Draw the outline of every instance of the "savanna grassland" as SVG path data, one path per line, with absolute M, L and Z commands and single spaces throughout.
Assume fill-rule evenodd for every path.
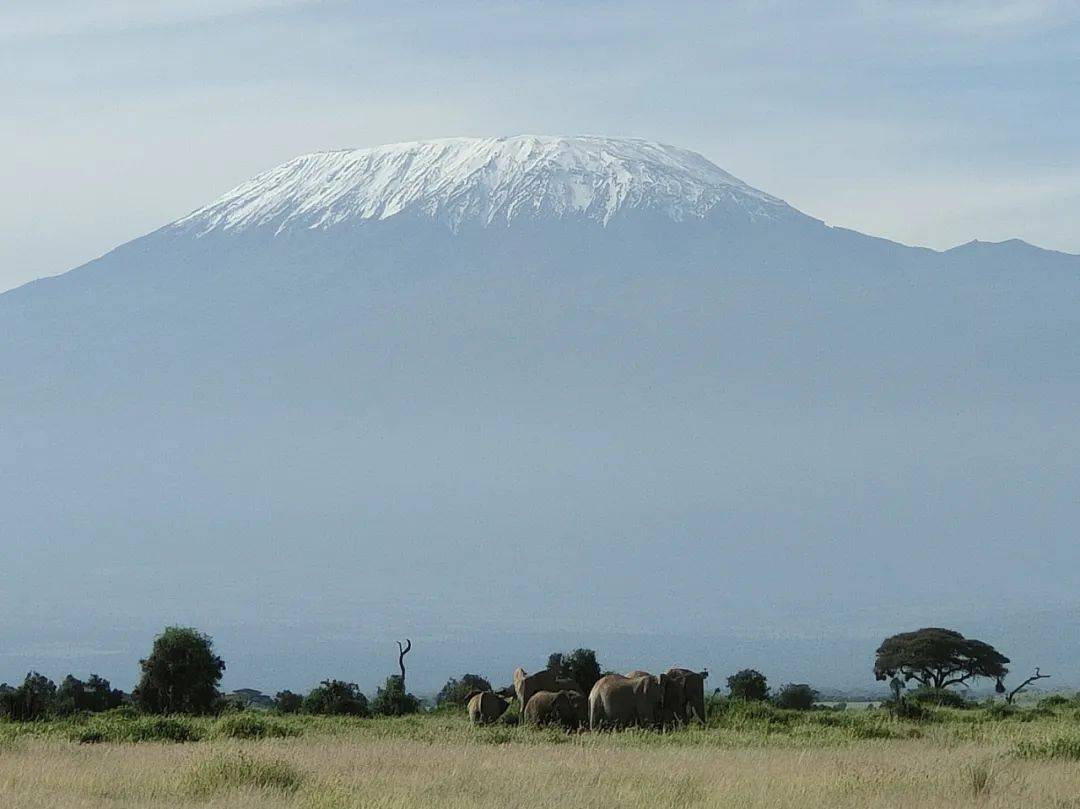
M 730 706 L 711 717 L 708 727 L 659 732 L 641 731 L 573 734 L 501 724 L 474 729 L 461 712 L 438 712 L 399 718 L 362 719 L 279 715 L 247 712 L 212 718 L 127 716 L 120 712 L 81 719 L 33 723 L 0 723 L 0 806 L 13 809 L 48 807 L 172 807 L 176 806 L 337 808 L 354 807 L 854 807 L 1080 807 L 1080 702 L 1024 709 L 933 709 L 919 721 L 896 720 L 881 710 L 791 712 L 764 705 Z

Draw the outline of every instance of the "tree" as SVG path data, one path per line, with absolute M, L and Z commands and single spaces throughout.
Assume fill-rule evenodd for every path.
M 974 639 L 967 639 L 957 631 L 940 628 L 926 628 L 915 631 L 897 634 L 886 639 L 877 650 L 874 668 L 875 678 L 880 681 L 900 675 L 905 681 L 915 680 L 926 688 L 942 689 L 979 677 L 996 679 L 999 692 L 1004 690 L 1002 680 L 1008 672 L 1009 659 L 988 644 Z
M 300 711 L 303 705 L 304 698 L 300 695 L 287 690 L 284 690 L 277 693 L 275 697 L 275 706 L 281 713 L 296 713 Z
M 150 657 L 140 661 L 142 676 L 134 694 L 135 701 L 141 709 L 149 713 L 164 714 L 180 713 L 197 714 L 210 712 L 219 698 L 218 686 L 225 668 L 224 662 L 214 654 L 212 638 L 191 628 L 168 627 L 154 642 Z
M 36 672 L 29 672 L 20 687 L 10 689 L 0 694 L 0 714 L 16 721 L 32 721 L 45 718 L 51 713 L 55 705 L 57 687 L 51 680 Z
M 302 709 L 306 713 L 328 715 L 340 715 L 369 716 L 368 700 L 356 684 L 337 680 L 325 680 L 304 698 Z
M 579 648 L 567 653 L 553 653 L 549 655 L 547 668 L 556 672 L 559 676 L 574 680 L 587 695 L 591 688 L 602 675 L 595 651 L 591 649 Z
M 751 701 L 763 701 L 768 698 L 769 690 L 766 677 L 755 669 L 744 669 L 728 677 L 727 682 L 731 697 Z
M 781 708 L 797 710 L 810 710 L 818 700 L 819 693 L 807 684 L 785 684 L 774 697 L 775 704 Z
M 376 715 L 389 716 L 398 716 L 415 713 L 419 710 L 419 701 L 416 697 L 405 690 L 403 679 L 397 675 L 391 675 L 387 679 L 383 687 L 379 688 L 371 704 L 372 713 Z
M 125 694 L 119 689 L 112 689 L 110 681 L 95 674 L 91 674 L 84 687 L 87 701 L 87 710 L 94 712 L 99 712 L 116 708 L 123 704 Z
M 465 706 L 467 695 L 475 691 L 484 691 L 493 690 L 490 682 L 482 676 L 474 674 L 463 674 L 460 679 L 454 678 L 449 679 L 436 696 L 436 705 L 442 705 L 446 704 L 451 705 Z
M 59 715 L 67 715 L 86 712 L 95 713 L 118 707 L 123 701 L 122 691 L 112 689 L 109 681 L 97 675 L 93 675 L 85 682 L 69 674 L 57 688 L 54 711 Z

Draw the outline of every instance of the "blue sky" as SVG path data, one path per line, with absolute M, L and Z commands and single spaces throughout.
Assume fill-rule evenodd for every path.
M 7 157 L 0 168 L 0 289 L 61 272 L 186 213 L 264 168 L 304 152 L 451 135 L 594 133 L 652 138 L 698 150 L 728 171 L 826 221 L 911 243 L 943 248 L 975 238 L 994 240 L 1018 237 L 1055 249 L 1080 251 L 1080 3 L 1028 0 L 671 3 L 379 3 L 306 0 L 99 0 L 5 0 L 0 10 L 0 148 Z

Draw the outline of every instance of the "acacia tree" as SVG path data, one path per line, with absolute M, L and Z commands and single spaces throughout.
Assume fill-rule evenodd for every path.
M 928 688 L 942 689 L 952 685 L 962 684 L 973 678 L 984 677 L 996 680 L 999 692 L 1005 690 L 1001 680 L 1007 675 L 1009 659 L 985 642 L 966 638 L 957 631 L 940 628 L 924 628 L 916 631 L 897 634 L 886 639 L 877 650 L 874 668 L 875 678 L 880 681 L 899 676 L 906 682 L 913 680 Z

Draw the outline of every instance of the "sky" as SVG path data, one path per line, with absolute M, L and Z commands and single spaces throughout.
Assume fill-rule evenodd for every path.
M 968 241 L 1019 238 L 1062 251 L 1080 249 L 1080 3 L 1049 0 L 866 0 L 679 3 L 523 2 L 368 3 L 351 0 L 6 0 L 0 7 L 0 178 L 0 290 L 65 271 L 197 208 L 259 171 L 306 152 L 446 136 L 530 133 L 624 135 L 659 140 L 699 151 L 726 170 L 825 221 L 908 243 L 944 248 Z

